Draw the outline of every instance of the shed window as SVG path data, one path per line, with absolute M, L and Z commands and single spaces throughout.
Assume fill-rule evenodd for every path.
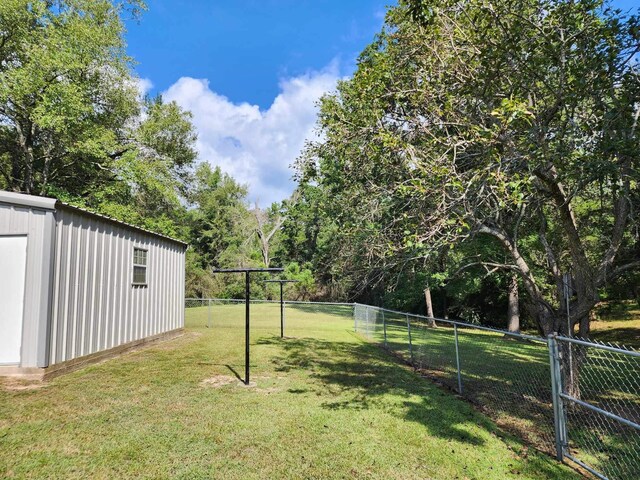
M 143 249 L 138 248 L 134 248 L 133 261 L 133 285 L 147 285 L 147 257 L 148 251 Z

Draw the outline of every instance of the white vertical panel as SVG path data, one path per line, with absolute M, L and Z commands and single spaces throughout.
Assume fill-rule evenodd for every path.
M 114 339 L 114 347 L 125 342 L 124 325 L 123 321 L 124 317 L 123 309 L 127 306 L 124 305 L 123 293 L 125 277 L 125 270 L 128 270 L 128 265 L 123 265 L 124 247 L 124 242 L 121 235 L 120 229 L 118 227 L 116 237 L 117 251 L 112 261 L 115 268 L 115 276 L 117 279 L 115 286 L 114 308 L 116 317 L 115 318 L 115 326 L 114 330 L 115 334 Z
M 133 248 L 138 243 L 137 238 L 138 234 L 128 234 L 127 243 L 127 254 L 126 269 L 127 282 L 123 282 L 127 288 L 124 292 L 125 301 L 122 307 L 123 312 L 132 312 L 126 315 L 125 341 L 129 342 L 136 339 L 136 325 L 138 322 L 138 314 L 137 310 L 138 298 L 140 295 L 140 287 L 133 287 Z
M 151 335 L 151 326 L 154 321 L 152 309 L 152 304 L 151 300 L 154 287 L 157 285 L 157 281 L 147 286 L 145 290 L 144 302 L 142 308 L 143 314 L 139 332 L 139 338 L 143 338 Z M 149 275 L 152 275 L 153 268 L 150 257 L 147 260 L 147 277 L 150 278 Z M 155 241 L 152 239 L 147 239 L 147 246 L 150 253 L 155 245 Z
M 172 259 L 171 285 L 172 291 L 179 291 L 179 278 L 177 274 L 177 263 L 179 259 L 174 253 L 173 246 L 170 251 Z M 176 328 L 179 308 L 178 303 L 178 295 L 172 295 L 173 309 L 170 328 Z
M 130 298 L 126 306 L 127 316 L 129 320 L 127 327 L 126 341 L 130 341 L 134 339 L 134 335 L 135 325 L 138 321 L 137 314 L 139 298 L 140 298 L 140 290 L 145 287 L 137 286 L 132 286 L 132 260 L 127 263 L 127 274 L 129 277 L 127 291 Z M 143 247 L 138 240 L 137 235 L 133 235 L 130 241 L 129 250 L 133 255 L 133 247 Z
M 123 343 L 123 336 L 122 331 L 123 327 L 122 318 L 122 310 L 123 306 L 122 297 L 123 270 L 126 266 L 122 265 L 122 240 L 117 229 L 113 231 L 115 243 L 115 252 L 113 258 L 110 260 L 111 266 L 114 270 L 114 278 L 116 279 L 114 283 L 114 296 L 112 304 L 112 308 L 114 316 L 111 328 L 113 333 L 111 347 L 116 346 Z
M 77 229 L 73 223 L 75 219 L 74 220 L 73 215 L 70 219 L 72 223 L 68 230 L 69 241 L 68 248 L 68 259 L 69 263 L 65 268 L 67 271 L 67 283 L 64 298 L 66 311 L 68 312 L 66 322 L 66 342 L 64 352 L 63 361 L 74 357 L 72 355 L 75 349 L 74 342 L 75 326 L 75 313 L 76 305 L 74 293 L 77 282 L 78 255 L 77 254 Z
M 96 230 L 96 237 L 98 240 L 100 246 L 99 251 L 99 256 L 96 260 L 96 262 L 99 266 L 98 282 L 96 285 L 97 292 L 96 293 L 97 302 L 96 309 L 96 331 L 95 335 L 96 339 L 94 351 L 102 350 L 103 327 L 104 319 L 104 294 L 108 284 L 105 278 L 105 272 L 104 268 L 106 255 L 105 251 L 105 247 L 107 244 L 107 239 L 101 234 L 100 225 L 97 225 Z
M 105 268 L 103 275 L 106 279 L 102 289 L 101 295 L 103 295 L 104 300 L 102 304 L 101 321 L 100 331 L 101 339 L 99 350 L 103 350 L 108 348 L 109 340 L 108 341 L 109 333 L 108 326 L 109 310 L 109 306 L 112 299 L 110 294 L 111 290 L 112 274 L 112 269 L 110 268 L 110 260 L 112 253 L 112 248 L 113 236 L 104 234 L 103 226 L 101 228 L 101 232 L 104 236 L 106 245 L 105 257 L 103 261 L 104 262 Z
M 91 283 L 91 299 L 89 313 L 93 327 L 90 329 L 89 342 L 89 347 L 88 351 L 96 351 L 97 338 L 97 334 L 99 330 L 99 319 L 97 313 L 99 310 L 99 289 L 98 284 L 100 276 L 101 256 L 100 246 L 98 241 L 100 237 L 97 232 L 97 221 L 95 227 L 95 228 L 92 232 L 92 237 L 93 259 L 94 265 Z
M 50 341 L 51 346 L 49 354 L 49 364 L 54 363 L 56 358 L 59 356 L 59 347 L 62 342 L 59 341 L 60 337 L 60 326 L 59 328 L 60 315 L 56 315 L 52 313 L 51 318 Z M 53 288 L 53 297 L 51 306 L 52 312 L 57 312 L 60 307 L 60 288 Z M 61 268 L 54 268 L 54 274 L 52 280 L 53 284 L 59 287 L 62 283 L 62 275 L 63 273 Z M 55 258 L 59 260 L 62 256 L 62 242 L 58 240 L 55 247 Z M 56 235 L 60 235 L 58 231 Z
M 0 289 L 0 339 L 0 364 L 20 364 L 21 358 L 24 301 L 27 253 L 27 236 L 0 236 Z
M 168 265 L 166 255 L 166 250 L 160 250 L 159 253 L 160 269 L 158 277 L 158 282 L 162 284 L 163 289 L 167 288 L 169 280 L 168 275 Z M 168 323 L 167 320 L 170 315 L 170 311 L 168 306 L 169 296 L 164 296 L 161 303 L 162 309 L 161 315 L 159 319 L 160 323 L 160 328 L 166 331 Z
M 81 274 L 79 279 L 81 296 L 78 300 L 79 307 L 78 338 L 78 356 L 84 356 L 89 349 L 87 346 L 87 341 L 90 336 L 89 332 L 92 320 L 88 314 L 88 307 L 91 302 L 91 298 L 86 298 L 92 292 L 91 275 L 91 270 L 93 265 L 91 253 L 89 248 L 91 244 L 91 218 L 82 218 L 81 222 L 83 225 L 81 229 L 83 233 L 81 246 L 83 259 L 80 263 Z

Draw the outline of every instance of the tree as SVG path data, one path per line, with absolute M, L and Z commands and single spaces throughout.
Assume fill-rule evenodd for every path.
M 502 251 L 498 256 L 481 251 L 467 264 L 512 271 L 519 275 L 541 333 L 569 333 L 563 307 L 561 282 L 563 273 L 571 271 L 576 289 L 571 301 L 571 331 L 577 324 L 581 337 L 589 334 L 589 313 L 597 301 L 600 288 L 620 275 L 640 265 L 630 233 L 638 206 L 640 77 L 636 55 L 640 50 L 638 18 L 627 17 L 598 1 L 489 0 L 464 2 L 420 0 L 389 10 L 387 27 L 363 53 L 353 79 L 339 84 L 338 93 L 322 99 L 320 118 L 325 140 L 308 150 L 303 170 L 338 197 L 336 203 L 344 212 L 361 213 L 368 222 L 382 205 L 395 205 L 369 236 L 369 251 L 381 259 L 391 250 L 395 257 L 417 255 L 433 259 L 445 250 L 486 235 Z
M 273 204 L 270 209 L 266 210 L 260 209 L 257 202 L 252 212 L 256 223 L 255 232 L 258 238 L 264 266 L 268 268 L 271 262 L 271 258 L 270 253 L 277 234 L 280 230 L 285 219 L 281 212 L 278 204 Z
M 189 223 L 191 232 L 190 243 L 201 256 L 201 264 L 204 269 L 239 266 L 237 264 L 225 265 L 225 253 L 233 249 L 235 258 L 243 244 L 249 236 L 247 227 L 249 215 L 245 204 L 246 188 L 238 184 L 229 176 L 223 173 L 218 166 L 213 170 L 208 163 L 202 163 L 196 168 L 194 183 L 187 197 L 192 207 Z
M 174 102 L 166 103 L 159 97 L 144 99 L 142 103 L 142 115 L 132 120 L 127 132 L 127 138 L 119 155 L 114 161 L 111 168 L 113 176 L 110 182 L 80 198 L 73 199 L 74 203 L 81 203 L 110 216 L 166 234 L 186 238 L 186 210 L 183 200 L 188 193 L 192 180 L 192 168 L 197 156 L 195 148 L 196 136 L 190 113 L 183 110 Z
M 122 22 L 120 16 L 125 9 L 136 11 L 145 6 L 138 0 L 115 4 L 106 0 L 7 0 L 0 3 L 0 140 L 0 173 L 4 188 L 34 194 L 46 194 L 52 185 L 76 195 L 82 195 L 111 180 L 113 163 L 119 154 L 129 120 L 138 112 L 137 89 L 129 71 L 130 59 L 126 56 Z
M 291 297 L 295 300 L 300 301 L 308 301 L 313 298 L 316 292 L 316 283 L 312 272 L 307 265 L 300 266 L 297 262 L 291 262 L 285 267 L 284 278 L 290 280 L 294 280 L 297 282 L 286 284 L 287 297 Z
M 508 328 L 508 332 L 520 333 L 520 323 L 519 300 L 518 277 L 515 273 L 511 277 L 508 288 L 508 308 L 507 312 Z

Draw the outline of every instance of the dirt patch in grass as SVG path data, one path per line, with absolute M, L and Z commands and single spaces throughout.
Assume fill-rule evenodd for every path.
M 18 391 L 24 391 L 37 390 L 46 387 L 47 383 L 43 381 L 39 380 L 27 380 L 16 378 L 8 377 L 0 380 L 0 387 L 4 389 L 4 390 L 17 392 Z
M 214 376 L 204 379 L 200 382 L 200 386 L 205 387 L 214 388 L 218 388 L 226 385 L 233 384 L 240 384 L 239 380 L 235 377 L 227 375 L 214 375 Z

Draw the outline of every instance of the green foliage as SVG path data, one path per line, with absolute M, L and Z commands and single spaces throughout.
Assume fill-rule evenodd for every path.
M 425 268 L 427 283 L 447 278 L 468 264 L 477 264 L 490 271 L 511 270 L 519 273 L 537 322 L 546 333 L 563 328 L 561 274 L 571 270 L 576 288 L 571 308 L 584 336 L 588 331 L 588 314 L 606 283 L 637 264 L 637 215 L 630 213 L 638 209 L 638 153 L 637 116 L 640 103 L 640 72 L 636 55 L 640 50 L 639 18 L 624 15 L 599 1 L 503 0 L 460 2 L 420 0 L 403 2 L 389 11 L 383 32 L 362 53 L 354 78 L 339 84 L 337 93 L 322 99 L 320 119 L 324 139 L 309 148 L 299 167 L 305 181 L 316 181 L 326 199 L 327 214 L 337 222 L 340 249 L 333 250 L 351 292 L 393 291 L 396 277 L 415 268 Z M 448 280 L 449 297 L 458 297 Z M 485 235 L 493 239 L 488 244 L 478 240 Z M 355 271 L 360 283 L 350 278 Z
M 159 96 L 154 99 L 144 99 L 141 117 L 130 130 L 131 139 L 120 157 L 114 161 L 113 170 L 115 176 L 110 183 L 86 196 L 84 200 L 90 207 L 119 219 L 169 235 L 186 239 L 187 234 L 184 229 L 186 210 L 183 205 L 184 192 L 189 188 L 191 180 L 189 172 L 197 156 L 194 146 L 196 138 L 195 131 L 191 121 L 191 114 L 182 110 L 174 101 L 166 105 Z
M 7 0 L 0 4 L 0 160 L 0 170 L 6 188 L 29 193 L 46 194 L 50 185 L 56 185 L 75 195 L 82 195 L 110 181 L 112 162 L 124 139 L 127 122 L 138 110 L 135 84 L 129 73 L 130 59 L 126 56 L 121 15 L 126 5 L 116 5 L 106 0 L 73 0 L 52 2 L 43 0 Z M 140 1 L 127 4 L 136 9 L 143 6 Z
M 187 196 L 194 208 L 190 212 L 191 236 L 191 243 L 194 249 L 201 254 L 201 262 L 203 266 L 217 268 L 238 266 L 238 264 L 229 264 L 229 255 L 225 255 L 231 248 L 235 252 L 231 257 L 244 256 L 247 262 L 251 254 L 242 251 L 247 235 L 247 224 L 249 217 L 244 201 L 246 194 L 246 188 L 237 184 L 232 178 L 225 174 L 218 168 L 212 169 L 208 163 L 202 163 L 197 167 L 194 177 L 194 182 Z
M 297 282 L 286 284 L 286 295 L 287 299 L 300 300 L 312 300 L 317 292 L 316 282 L 309 264 L 301 266 L 296 262 L 291 262 L 285 267 L 284 278 L 290 280 L 294 280 Z

